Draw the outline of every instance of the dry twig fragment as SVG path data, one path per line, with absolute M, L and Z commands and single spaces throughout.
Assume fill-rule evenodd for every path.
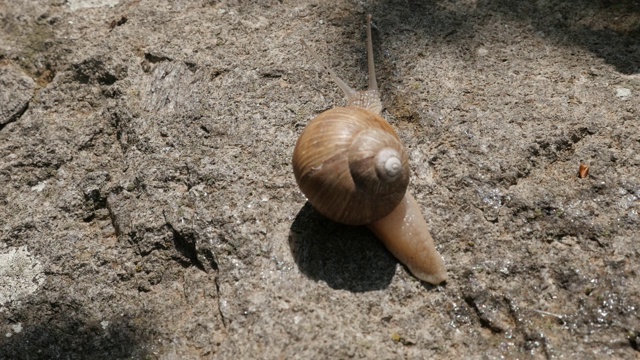
M 578 177 L 580 178 L 584 178 L 588 177 L 589 173 L 589 166 L 583 163 L 580 163 L 579 169 L 578 172 Z

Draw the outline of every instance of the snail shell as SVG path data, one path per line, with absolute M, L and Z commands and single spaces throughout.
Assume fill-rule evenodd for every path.
M 365 109 L 354 107 L 339 107 L 325 111 L 309 123 L 297 141 L 292 162 L 297 183 L 315 209 L 323 215 L 335 221 L 351 225 L 361 225 L 370 223 L 387 215 L 398 205 L 404 196 L 409 180 L 409 172 L 408 157 L 396 133 L 385 119 Z

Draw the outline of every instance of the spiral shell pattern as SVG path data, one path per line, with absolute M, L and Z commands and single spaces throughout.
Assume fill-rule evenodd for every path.
M 337 222 L 352 225 L 363 225 L 379 219 L 390 213 L 403 199 L 409 180 L 409 172 L 408 157 L 396 133 L 385 119 L 367 110 L 356 107 L 337 107 L 324 112 L 310 122 L 299 137 L 294 151 L 293 162 L 295 178 L 300 188 L 314 208 L 323 215 Z

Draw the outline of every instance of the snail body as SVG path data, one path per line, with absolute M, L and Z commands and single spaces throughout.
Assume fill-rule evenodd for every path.
M 369 75 L 369 90 L 357 92 L 351 89 L 302 42 L 307 49 L 328 72 L 345 94 L 349 106 L 330 109 L 320 114 L 307 125 L 297 141 L 292 160 L 296 181 L 310 203 L 320 214 L 337 222 L 352 225 L 366 225 L 385 245 L 392 254 L 407 266 L 415 277 L 436 285 L 447 279 L 443 260 L 436 249 L 418 204 L 407 190 L 410 171 L 407 154 L 398 136 L 391 126 L 380 114 L 382 107 L 376 83 L 369 16 L 367 23 L 367 44 Z

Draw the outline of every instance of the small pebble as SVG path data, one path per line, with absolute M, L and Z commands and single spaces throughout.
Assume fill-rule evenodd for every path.
M 627 88 L 617 88 L 616 91 L 616 96 L 619 98 L 624 99 L 628 98 L 631 94 L 631 90 Z

